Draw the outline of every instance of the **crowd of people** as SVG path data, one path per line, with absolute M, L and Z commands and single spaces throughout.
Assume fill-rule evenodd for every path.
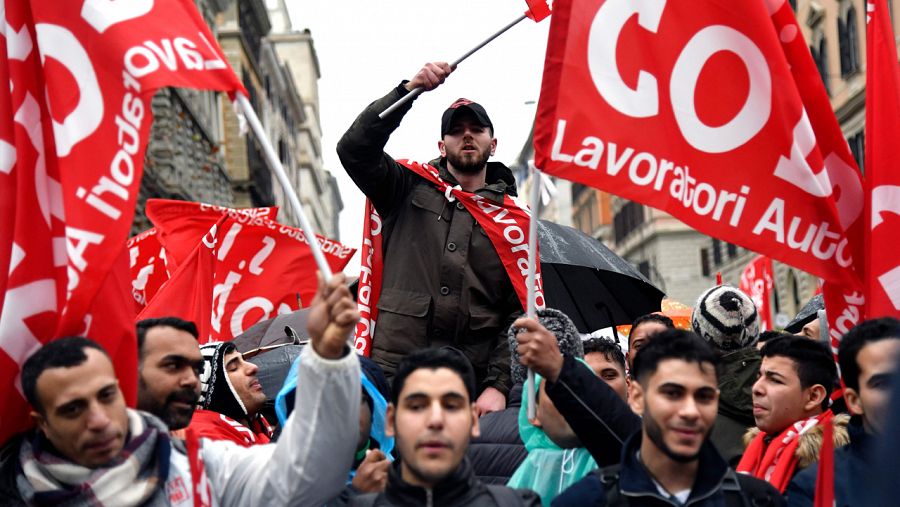
M 784 331 L 762 332 L 753 300 L 736 288 L 720 284 L 704 292 L 695 305 L 690 330 L 676 329 L 671 319 L 657 312 L 634 319 L 626 343 L 581 335 L 567 315 L 552 308 L 539 310 L 535 318 L 523 317 L 520 301 L 493 243 L 471 211 L 382 151 L 410 104 L 382 121 L 377 112 L 415 88 L 434 89 L 453 71 L 448 64 L 434 62 L 366 109 L 337 146 L 344 164 L 385 220 L 384 262 L 378 321 L 370 358 L 355 354 L 350 341 L 360 316 L 343 274 L 321 280 L 307 320 L 308 340 L 273 401 L 264 393 L 257 366 L 230 342 L 201 344 L 196 324 L 173 316 L 137 322 L 139 381 L 136 409 L 127 407 L 109 355 L 88 337 L 67 337 L 48 342 L 24 363 L 20 377 L 22 390 L 33 410 L 34 428 L 4 443 L 0 457 L 0 505 L 135 506 L 296 505 L 400 506 L 629 505 L 715 506 L 812 505 L 821 482 L 818 465 L 825 436 L 830 434 L 835 448 L 831 481 L 837 505 L 877 505 L 871 471 L 881 439 L 889 433 L 890 388 L 900 350 L 900 321 L 887 317 L 865 321 L 844 334 L 836 357 L 821 338 L 820 297 Z M 449 186 L 502 205 L 517 189 L 508 167 L 487 161 L 497 144 L 485 108 L 462 98 L 450 106 L 441 121 L 440 157 L 430 163 Z M 533 418 L 524 391 L 536 390 Z

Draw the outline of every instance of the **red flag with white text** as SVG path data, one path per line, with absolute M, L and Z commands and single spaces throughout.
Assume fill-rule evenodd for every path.
M 865 142 L 866 190 L 871 199 L 867 211 L 867 244 L 866 285 L 867 315 L 871 317 L 900 316 L 900 256 L 896 252 L 897 239 L 900 235 L 900 143 L 900 69 L 890 15 L 885 0 L 868 0 L 867 32 L 866 113 Z
M 772 323 L 771 306 L 769 302 L 770 294 L 774 287 L 772 259 L 758 254 L 744 269 L 740 278 L 740 290 L 747 294 L 757 307 L 760 320 L 760 331 L 772 329 Z
M 268 219 L 271 208 L 235 210 L 191 202 L 152 199 L 147 202 L 147 214 L 158 230 L 158 236 L 170 262 L 174 259 L 184 259 L 176 269 L 176 273 L 184 272 L 178 279 L 193 277 L 197 287 L 211 287 L 211 306 L 208 314 L 201 319 L 210 322 L 209 339 L 217 341 L 230 340 L 257 322 L 307 306 L 311 303 L 317 288 L 316 267 L 311 250 L 301 230 Z M 174 283 L 177 275 L 173 273 L 172 280 L 162 287 L 138 318 L 180 314 L 179 291 Z M 316 236 L 329 265 L 334 272 L 342 271 L 356 250 L 322 236 Z M 218 222 L 212 265 L 197 261 L 200 271 L 180 268 L 194 260 L 198 243 L 207 234 L 206 243 L 213 244 L 212 235 L 206 232 Z M 189 287 L 191 282 L 179 281 L 177 287 Z
M 0 322 L 0 407 L 0 441 L 29 424 L 18 380 L 20 366 L 33 351 L 56 336 L 85 335 L 101 343 L 116 360 L 117 372 L 129 402 L 133 404 L 136 381 L 136 360 L 134 339 L 132 307 L 118 295 L 128 292 L 127 260 L 122 249 L 132 221 L 150 123 L 150 101 L 156 89 L 171 85 L 244 92 L 191 0 L 158 0 L 61 2 L 46 0 L 1 0 L 0 20 L 7 29 L 0 31 L 0 75 L 6 78 L 0 90 L 0 191 L 6 197 L 0 242 L 0 296 L 2 303 Z M 102 308 L 102 316 L 91 311 Z M 122 282 L 122 287 L 105 286 Z
M 862 185 L 859 172 L 833 113 L 827 95 L 789 4 L 783 1 L 731 2 L 708 0 L 689 2 L 632 2 L 625 0 L 560 0 L 555 2 L 534 139 L 536 166 L 551 174 L 606 190 L 666 211 L 701 232 L 745 247 L 849 287 L 859 287 L 860 275 L 855 269 L 862 256 Z

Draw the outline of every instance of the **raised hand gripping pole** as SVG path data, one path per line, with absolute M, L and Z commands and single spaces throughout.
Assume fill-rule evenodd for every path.
M 527 17 L 527 13 L 522 15 L 497 32 L 492 35 L 467 52 L 450 64 L 451 68 L 455 70 L 458 64 L 511 28 Z M 379 118 L 383 119 L 395 111 L 400 107 L 425 91 L 424 88 L 419 87 L 414 89 L 379 114 Z
M 531 219 L 529 223 L 528 248 L 529 269 L 527 279 L 527 317 L 536 319 L 535 288 L 536 268 L 539 261 L 537 250 L 537 227 L 541 202 L 542 172 L 532 164 L 532 183 L 529 196 L 529 205 L 531 209 Z M 527 408 L 527 418 L 532 421 L 536 416 L 536 405 L 535 372 L 529 368 L 527 372 L 527 390 L 526 394 Z
M 322 274 L 326 282 L 332 278 L 332 272 L 325 259 L 315 235 L 313 229 L 304 212 L 298 197 L 289 179 L 252 106 L 244 95 L 236 92 L 236 101 L 247 119 L 256 139 L 261 144 L 270 168 L 278 179 L 287 196 L 292 208 L 310 247 L 318 269 Z

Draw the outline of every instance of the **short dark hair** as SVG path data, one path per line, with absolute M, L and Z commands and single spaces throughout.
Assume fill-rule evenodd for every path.
M 475 374 L 472 365 L 462 352 L 452 347 L 443 347 L 439 348 L 430 348 L 414 352 L 406 356 L 398 365 L 393 382 L 391 398 L 395 406 L 398 402 L 400 394 L 404 386 L 407 377 L 418 369 L 430 369 L 447 368 L 457 373 L 461 378 L 469 396 L 470 402 L 475 402 Z
M 832 351 L 823 343 L 803 336 L 793 335 L 788 335 L 771 339 L 765 343 L 760 353 L 762 358 L 771 357 L 785 357 L 792 360 L 795 364 L 801 387 L 805 389 L 818 384 L 823 386 L 827 392 L 822 406 L 823 410 L 828 408 L 829 398 L 837 379 L 837 369 Z
M 37 395 L 37 381 L 41 374 L 48 369 L 55 368 L 69 368 L 83 364 L 87 359 L 86 348 L 96 349 L 109 358 L 106 351 L 96 342 L 84 337 L 73 336 L 60 338 L 52 341 L 40 348 L 26 360 L 22 367 L 21 374 L 22 389 L 26 399 L 40 414 L 45 415 L 45 410 Z
M 200 338 L 196 323 L 176 317 L 170 316 L 169 317 L 153 318 L 144 319 L 136 323 L 137 339 L 139 354 L 142 354 L 144 342 L 148 331 L 152 328 L 160 326 L 168 326 L 190 334 L 196 339 Z
M 773 330 L 768 330 L 763 332 L 759 336 L 758 343 L 764 343 L 774 339 L 789 336 L 792 334 L 781 331 Z
M 900 321 L 892 317 L 882 317 L 884 318 L 871 319 L 863 322 L 854 327 L 842 337 L 838 350 L 838 357 L 840 369 L 845 385 L 855 390 L 859 391 L 859 381 L 860 369 L 857 358 L 860 351 L 866 344 L 886 339 L 900 339 Z
M 640 325 L 647 322 L 655 322 L 663 325 L 669 329 L 674 329 L 675 327 L 674 323 L 670 317 L 660 313 L 650 313 L 638 317 L 632 322 L 631 329 L 629 333 L 629 345 L 631 342 L 631 333 Z
M 583 341 L 584 355 L 597 352 L 602 353 L 607 360 L 617 363 L 622 366 L 623 370 L 626 370 L 626 366 L 625 357 L 621 349 L 617 343 L 606 337 L 593 337 Z
M 694 332 L 678 329 L 668 329 L 657 334 L 642 347 L 638 351 L 633 362 L 632 375 L 640 384 L 656 371 L 660 362 L 669 359 L 679 359 L 691 363 L 699 364 L 708 363 L 712 366 L 718 379 L 718 358 L 711 346 Z

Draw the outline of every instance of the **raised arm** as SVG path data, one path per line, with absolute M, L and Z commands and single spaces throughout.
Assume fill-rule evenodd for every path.
M 384 152 L 384 148 L 391 134 L 399 125 L 403 117 L 413 104 L 409 102 L 383 120 L 378 117 L 380 113 L 415 87 L 421 87 L 427 90 L 434 89 L 442 83 L 451 72 L 449 64 L 443 62 L 427 63 L 412 79 L 399 85 L 383 97 L 370 104 L 356 119 L 338 142 L 337 152 L 346 171 L 360 189 L 373 203 L 377 211 L 384 216 L 389 215 L 399 198 L 409 190 L 411 175 L 392 158 Z
M 308 319 L 311 342 L 302 352 L 299 364 L 295 406 L 277 443 L 247 448 L 241 448 L 227 442 L 203 442 L 202 454 L 214 494 L 220 506 L 269 505 L 285 505 L 308 506 L 322 505 L 339 494 L 343 488 L 353 460 L 358 430 L 361 385 L 358 359 L 346 343 L 359 317 L 342 274 L 336 274 L 328 284 L 321 282 Z

